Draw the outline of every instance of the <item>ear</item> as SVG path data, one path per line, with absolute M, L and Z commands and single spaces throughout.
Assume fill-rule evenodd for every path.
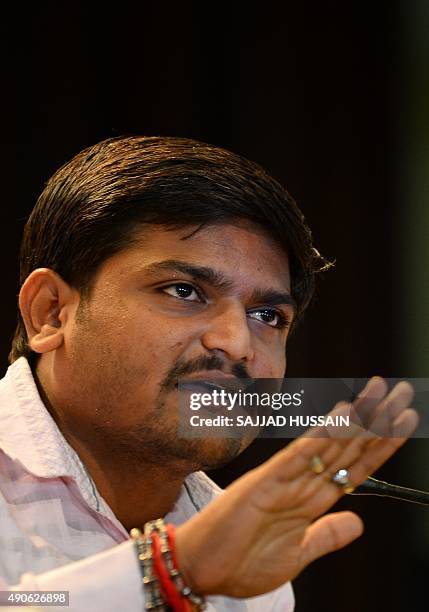
M 19 295 L 19 305 L 26 329 L 30 348 L 37 353 L 45 353 L 57 349 L 64 343 L 64 328 L 76 303 L 77 292 L 70 287 L 59 275 L 49 268 L 40 268 L 32 272 L 24 282 Z

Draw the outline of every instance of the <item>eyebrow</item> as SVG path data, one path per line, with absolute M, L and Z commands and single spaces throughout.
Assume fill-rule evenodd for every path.
M 284 304 L 293 306 L 294 311 L 296 311 L 296 302 L 289 293 L 275 290 L 273 289 L 256 289 L 252 291 L 250 301 L 256 303 L 261 303 L 270 306 L 274 306 Z
M 234 282 L 226 278 L 223 273 L 216 270 L 210 267 L 196 265 L 180 260 L 171 259 L 153 263 L 143 268 L 143 271 L 153 274 L 162 271 L 167 271 L 175 273 L 185 274 L 191 277 L 195 280 L 203 281 L 213 286 L 214 288 L 225 291 L 231 290 L 234 286 Z M 290 305 L 296 310 L 296 303 L 290 293 L 271 288 L 257 288 L 252 291 L 250 299 L 251 302 L 272 306 L 283 304 Z

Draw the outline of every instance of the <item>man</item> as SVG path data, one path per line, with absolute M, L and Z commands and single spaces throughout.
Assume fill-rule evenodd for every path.
M 223 465 L 243 450 L 248 440 L 178 438 L 178 379 L 192 381 L 209 377 L 283 378 L 286 367 L 286 342 L 291 328 L 311 299 L 315 273 L 327 264 L 312 246 L 310 231 L 296 205 L 284 189 L 255 164 L 219 148 L 186 139 L 129 137 L 106 140 L 80 153 L 49 180 L 26 226 L 21 256 L 20 318 L 10 357 L 12 364 L 1 384 L 1 537 L 0 574 L 4 584 L 23 590 L 70 590 L 70 607 L 76 610 L 142 610 L 144 597 L 135 550 L 127 531 L 159 517 L 176 525 L 177 564 L 194 592 L 207 596 L 212 610 L 293 610 L 290 581 L 313 559 L 348 544 L 363 531 L 359 517 L 347 512 L 319 518 L 345 491 L 331 480 L 338 469 L 347 468 L 351 487 L 360 483 L 402 444 L 416 424 L 416 413 L 409 408 L 413 390 L 402 382 L 387 396 L 385 381 L 374 378 L 355 407 L 359 411 L 367 395 L 378 399 L 376 413 L 397 437 L 386 440 L 365 434 L 352 439 L 329 440 L 316 435 L 297 440 L 261 467 L 237 481 L 222 494 L 200 470 Z M 310 469 L 316 457 L 322 469 Z

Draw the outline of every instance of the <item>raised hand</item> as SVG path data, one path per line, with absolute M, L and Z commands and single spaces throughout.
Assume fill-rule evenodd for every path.
M 326 430 L 315 428 L 293 442 L 262 465 L 246 474 L 227 488 L 222 495 L 189 521 L 177 529 L 176 543 L 179 566 L 194 592 L 205 594 L 220 594 L 236 597 L 251 597 L 267 592 L 294 578 L 313 560 L 347 545 L 363 532 L 362 520 L 352 512 L 333 513 L 320 517 L 346 492 L 346 488 L 332 482 L 332 476 L 340 469 L 348 469 L 348 486 L 356 487 L 383 464 L 406 440 L 417 426 L 418 418 L 416 412 L 409 407 L 413 398 L 413 388 L 406 382 L 398 383 L 387 395 L 387 385 L 382 378 L 373 378 L 354 404 L 340 403 L 333 412 L 350 413 L 356 422 L 346 436 L 333 438 Z M 371 432 L 359 426 L 360 422 L 371 423 Z

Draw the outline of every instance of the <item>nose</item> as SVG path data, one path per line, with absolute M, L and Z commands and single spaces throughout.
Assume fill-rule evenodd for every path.
M 221 350 L 232 362 L 243 361 L 250 362 L 254 356 L 254 350 L 252 344 L 252 339 L 245 310 L 239 302 L 234 300 L 226 300 L 224 304 L 219 306 L 207 326 L 202 335 L 201 340 L 204 347 L 210 351 Z

